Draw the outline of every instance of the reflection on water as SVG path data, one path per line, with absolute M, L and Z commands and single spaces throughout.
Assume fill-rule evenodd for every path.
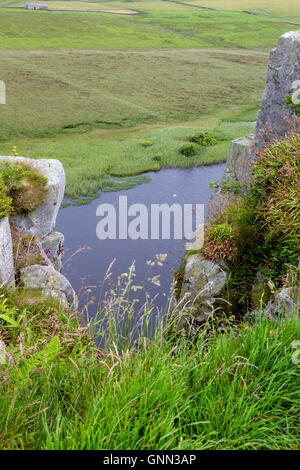
M 179 267 L 184 251 L 184 240 L 117 240 L 99 240 L 96 235 L 96 227 L 99 219 L 96 215 L 96 210 L 99 204 L 108 203 L 112 204 L 117 208 L 119 204 L 119 195 L 126 195 L 128 199 L 128 206 L 135 203 L 140 203 L 149 207 L 149 214 L 151 204 L 160 204 L 164 203 L 171 205 L 175 202 L 181 204 L 204 204 L 206 212 L 211 192 L 209 185 L 211 181 L 220 179 L 224 168 L 224 164 L 188 169 L 164 169 L 157 173 L 151 172 L 146 174 L 152 181 L 126 191 L 102 193 L 100 197 L 87 205 L 81 206 L 72 206 L 61 209 L 58 216 L 56 230 L 65 234 L 65 262 L 62 272 L 71 282 L 75 290 L 81 290 L 79 296 L 81 304 L 85 303 L 87 298 L 86 289 L 89 285 L 89 295 L 94 296 L 95 300 L 93 304 L 89 306 L 89 314 L 93 315 L 96 311 L 99 300 L 109 286 L 102 284 L 109 265 L 115 259 L 112 269 L 112 279 L 116 279 L 120 274 L 127 272 L 131 262 L 135 262 L 136 277 L 134 281 L 134 285 L 142 285 L 149 276 L 149 269 L 152 278 L 159 275 L 159 283 L 147 283 L 147 290 L 151 297 L 155 297 L 155 305 L 160 308 L 165 308 L 172 279 L 173 270 Z M 167 258 L 158 264 L 157 254 L 167 254 Z M 151 267 L 147 261 L 156 261 L 155 266 Z M 72 256 L 77 251 L 76 255 Z

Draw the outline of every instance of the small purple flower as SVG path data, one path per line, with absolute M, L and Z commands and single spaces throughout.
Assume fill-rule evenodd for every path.
M 51 253 L 51 249 L 46 249 L 45 251 L 46 255 L 49 255 Z

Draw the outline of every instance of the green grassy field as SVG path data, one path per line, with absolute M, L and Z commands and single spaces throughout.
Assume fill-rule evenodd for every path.
M 285 17 L 300 17 L 300 10 L 299 1 L 295 0 L 224 0 L 185 0 L 188 3 L 224 10 L 249 11 L 258 14 L 266 14 Z
M 64 132 L 83 132 L 97 127 L 118 126 L 128 126 L 147 122 L 190 121 L 219 112 L 220 106 L 224 111 L 246 106 L 258 107 L 265 80 L 266 68 L 268 57 L 267 53 L 231 50 L 179 50 L 131 51 L 82 50 L 54 51 L 0 51 L 1 65 L 1 79 L 7 83 L 7 105 L 1 107 L 1 123 L 0 136 L 2 140 L 19 136 L 38 137 L 58 134 Z
M 149 51 L 64 50 L 60 51 L 0 51 L 2 66 L 1 78 L 7 83 L 7 105 L 1 107 L 2 119 L 1 132 L 1 154 L 10 154 L 13 145 L 17 145 L 18 153 L 23 156 L 40 158 L 45 157 L 61 159 L 67 174 L 66 196 L 71 197 L 93 195 L 101 187 L 107 175 L 120 176 L 135 174 L 168 166 L 183 167 L 225 161 L 231 138 L 239 137 L 254 129 L 246 123 L 255 120 L 265 80 L 267 54 L 259 51 L 215 50 L 190 50 L 174 49 Z M 193 158 L 186 158 L 179 154 L 178 150 L 186 135 L 200 128 L 214 127 L 231 118 L 247 122 L 230 126 L 230 135 L 222 136 L 217 146 L 203 150 Z M 140 144 L 144 140 L 152 140 L 154 145 L 146 149 Z
M 178 48 L 198 48 L 215 47 L 220 48 L 268 49 L 274 45 L 278 36 L 287 30 L 287 25 L 279 18 L 262 15 L 256 16 L 237 11 L 215 11 L 203 10 L 169 3 L 167 9 L 151 9 L 151 3 L 143 9 L 145 15 L 113 15 L 97 12 L 88 13 L 78 12 L 65 12 L 27 11 L 19 9 L 2 9 L 0 17 L 0 39 L 1 49 L 32 49 L 49 48 L 53 49 L 70 48 L 86 49 L 97 48 Z M 289 29 L 297 29 L 297 26 L 289 25 Z
M 296 3 L 288 2 L 285 9 L 272 9 L 272 16 L 246 14 L 229 2 L 224 2 L 224 10 L 211 11 L 165 1 L 115 2 L 62 2 L 49 1 L 49 7 L 70 8 L 92 4 L 92 8 L 118 9 L 131 8 L 144 13 L 140 15 L 125 16 L 101 13 L 26 11 L 14 7 L 19 4 L 0 0 L 0 19 L 0 54 L 1 68 L 0 79 L 5 81 L 7 89 L 7 104 L 0 107 L 0 154 L 11 153 L 12 145 L 17 145 L 20 155 L 35 157 L 51 157 L 61 159 L 67 171 L 67 196 L 94 194 L 102 186 L 104 176 L 134 174 L 167 166 L 186 166 L 223 161 L 226 157 L 230 138 L 221 140 L 214 149 L 202 150 L 194 159 L 184 159 L 178 152 L 178 146 L 184 137 L 180 128 L 215 127 L 234 118 L 242 123 L 255 120 L 265 82 L 269 49 L 274 46 L 280 34 L 297 26 L 284 24 L 284 20 L 291 11 L 296 11 Z M 241 136 L 250 126 L 241 124 L 231 134 L 232 138 Z M 152 140 L 156 143 L 148 149 L 141 148 L 140 140 Z M 85 165 L 87 161 L 93 166 L 94 175 L 88 175 Z M 245 8 L 255 8 L 250 0 L 245 3 Z

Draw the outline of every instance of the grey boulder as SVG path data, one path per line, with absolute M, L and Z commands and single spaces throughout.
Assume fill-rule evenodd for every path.
M 204 321 L 209 313 L 213 310 L 213 304 L 215 303 L 216 297 L 220 296 L 225 286 L 227 278 L 227 272 L 214 262 L 205 258 L 200 254 L 196 254 L 189 257 L 187 261 L 180 296 L 183 306 L 185 297 L 188 303 L 186 304 L 192 307 L 195 317 L 198 322 Z
M 65 298 L 69 306 L 75 310 L 78 310 L 78 299 L 69 281 L 62 274 L 55 270 L 53 266 L 33 265 L 22 269 L 20 273 L 20 279 L 25 289 L 41 289 L 45 296 L 49 296 L 59 298 L 64 304 Z

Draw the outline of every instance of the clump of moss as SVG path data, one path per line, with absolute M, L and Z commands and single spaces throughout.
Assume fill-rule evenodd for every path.
M 0 165 L 0 217 L 3 217 L 11 212 L 22 214 L 26 214 L 31 212 L 38 208 L 43 203 L 47 200 L 48 192 L 46 187 L 47 179 L 36 169 L 27 164 L 15 163 L 9 163 L 5 162 Z
M 300 178 L 300 133 L 298 132 L 283 140 L 274 143 L 263 151 L 253 167 L 249 185 L 243 196 L 231 204 L 206 230 L 206 241 L 203 251 L 205 256 L 216 261 L 221 258 L 228 262 L 231 272 L 229 288 L 239 296 L 239 300 L 247 304 L 249 299 L 249 290 L 256 274 L 259 270 L 279 288 L 283 284 L 288 265 L 297 265 L 299 256 L 300 234 L 299 226 L 300 214 L 299 196 Z

